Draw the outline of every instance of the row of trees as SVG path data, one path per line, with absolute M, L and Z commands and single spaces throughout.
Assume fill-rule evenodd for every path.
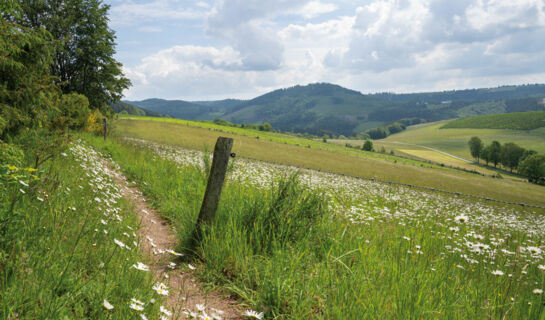
M 530 181 L 538 182 L 545 178 L 545 155 L 539 155 L 536 151 L 523 148 L 512 142 L 508 142 L 503 144 L 497 141 L 492 141 L 489 145 L 485 145 L 480 138 L 475 136 L 470 139 L 468 143 L 472 157 L 476 158 L 478 163 L 482 159 L 487 164 L 492 163 L 496 167 L 500 164 L 505 168 L 509 168 L 511 172 L 516 169 L 518 173 L 528 177 Z
M 407 125 L 408 126 L 425 122 L 425 120 L 420 118 L 405 118 L 407 119 L 396 120 L 398 121 L 391 122 L 382 126 L 364 131 L 368 138 L 375 139 L 382 139 L 387 137 L 392 134 L 400 132 L 406 129 Z
M 213 119 L 213 123 L 224 126 L 243 128 L 256 130 L 263 131 L 273 131 L 273 129 L 270 123 L 266 122 L 262 124 L 255 124 L 245 123 L 239 124 L 230 122 L 226 120 L 219 118 Z
M 123 76 L 120 63 L 114 60 L 114 32 L 108 28 L 107 12 L 109 7 L 100 0 L 1 0 L 0 5 L 0 162 L 2 162 L 2 150 L 13 148 L 26 148 L 33 152 L 48 147 L 59 146 L 60 137 L 69 129 L 96 128 L 101 122 L 103 115 L 112 115 L 111 110 L 108 105 L 119 100 L 123 90 L 130 85 L 130 81 Z

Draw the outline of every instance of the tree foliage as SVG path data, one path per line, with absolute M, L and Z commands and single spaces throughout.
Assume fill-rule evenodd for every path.
M 0 20 L 0 140 L 5 140 L 16 135 L 23 128 L 31 129 L 38 128 L 60 130 L 77 125 L 72 121 L 66 119 L 87 109 L 87 102 L 85 98 L 77 95 L 63 95 L 54 82 L 55 78 L 51 76 L 49 67 L 52 62 L 51 36 L 45 29 L 33 29 L 19 25 L 9 20 L 20 15 L 19 7 L 15 3 L 5 2 L 3 6 L 3 14 Z
M 15 20 L 25 27 L 37 30 L 42 28 L 48 31 L 54 41 L 51 69 L 51 73 L 58 78 L 57 81 L 63 93 L 79 93 L 88 97 L 90 108 L 99 109 L 104 113 L 110 113 L 108 105 L 120 100 L 123 90 L 129 87 L 130 81 L 123 76 L 120 63 L 115 60 L 113 56 L 115 52 L 114 33 L 108 26 L 107 13 L 110 7 L 99 0 L 21 0 L 22 16 Z
M 520 173 L 528 177 L 529 181 L 534 182 L 539 182 L 545 179 L 545 155 L 533 154 L 521 162 L 519 166 L 519 173 Z
M 516 144 L 511 142 L 508 142 L 503 145 L 501 149 L 500 158 L 501 164 L 505 167 L 509 167 L 511 171 L 518 167 L 519 162 L 524 152 L 524 149 Z
M 363 145 L 362 148 L 365 151 L 372 151 L 373 149 L 373 144 L 371 140 L 369 139 L 367 139 Z
M 497 141 L 493 141 L 490 146 L 488 150 L 488 157 L 489 161 L 493 163 L 495 168 L 499 162 L 500 164 L 501 154 L 501 144 Z
M 468 142 L 470 150 L 472 157 L 476 158 L 479 163 L 479 161 L 484 146 L 480 138 L 474 136 Z

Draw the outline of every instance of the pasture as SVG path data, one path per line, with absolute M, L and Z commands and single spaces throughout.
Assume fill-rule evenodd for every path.
M 499 141 L 500 143 L 513 142 L 527 149 L 532 149 L 540 153 L 545 153 L 545 127 L 532 130 L 482 129 L 457 129 L 444 129 L 440 128 L 448 121 L 437 122 L 417 125 L 408 127 L 405 131 L 392 135 L 379 142 L 400 142 L 420 145 L 435 148 L 455 155 L 463 158 L 471 160 L 471 156 L 469 152 L 468 141 L 472 136 L 476 136 L 480 137 L 484 144 L 488 144 L 495 140 Z
M 312 170 L 298 170 L 293 167 L 236 157 L 231 166 L 216 218 L 196 250 L 194 264 L 201 280 L 230 292 L 250 307 L 264 313 L 267 318 L 365 319 L 388 318 L 460 319 L 479 318 L 542 318 L 544 313 L 545 259 L 543 250 L 544 210 L 497 203 L 381 183 Z M 161 214 L 171 221 L 180 238 L 180 250 L 187 250 L 187 236 L 191 235 L 206 182 L 206 154 L 176 146 L 133 139 L 105 142 L 97 138 L 88 138 L 90 143 L 116 161 L 124 172 L 139 185 Z
M 545 188 L 524 182 L 501 179 L 497 179 L 429 164 L 419 161 L 372 152 L 366 152 L 337 145 L 298 138 L 288 143 L 291 136 L 274 133 L 277 140 L 261 138 L 269 133 L 262 133 L 259 139 L 252 135 L 257 131 L 226 127 L 225 131 L 218 131 L 224 128 L 218 125 L 216 129 L 198 127 L 199 122 L 189 122 L 191 126 L 180 123 L 170 123 L 161 121 L 120 119 L 116 124 L 118 135 L 149 140 L 160 143 L 203 151 L 206 144 L 210 149 L 219 135 L 235 138 L 233 151 L 242 157 L 264 160 L 269 162 L 369 178 L 373 178 L 436 188 L 503 200 L 545 205 Z M 232 134 L 232 128 L 244 131 L 245 135 Z M 324 149 L 319 149 L 316 145 L 324 145 Z

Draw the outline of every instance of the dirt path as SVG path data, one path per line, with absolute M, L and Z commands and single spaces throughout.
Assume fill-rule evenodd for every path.
M 216 292 L 205 292 L 189 272 L 182 270 L 187 270 L 190 266 L 180 261 L 173 251 L 177 244 L 177 238 L 167 220 L 163 219 L 148 203 L 140 191 L 135 187 L 130 187 L 128 181 L 113 164 L 105 161 L 110 176 L 119 186 L 124 197 L 134 205 L 134 209 L 140 220 L 140 228 L 137 233 L 141 240 L 140 247 L 141 252 L 149 257 L 149 268 L 157 282 L 161 282 L 167 285 L 169 293 L 166 302 L 167 308 L 173 312 L 172 319 L 198 318 L 196 315 L 203 315 L 203 311 L 213 319 L 242 319 L 243 311 L 236 300 L 228 298 Z M 175 266 L 170 263 L 175 262 Z

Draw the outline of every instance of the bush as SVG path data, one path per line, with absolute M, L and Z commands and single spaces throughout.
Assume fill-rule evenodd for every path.
M 12 144 L 5 143 L 0 140 L 0 166 L 7 165 L 20 166 L 22 160 L 24 156 L 22 150 L 18 147 Z
M 95 109 L 95 110 L 91 112 L 87 118 L 87 122 L 85 127 L 85 131 L 91 132 L 97 135 L 102 135 L 103 133 L 103 122 L 104 117 L 98 109 Z
M 367 139 L 363 145 L 362 148 L 362 150 L 367 151 L 373 151 L 373 144 L 371 140 L 369 139 Z

